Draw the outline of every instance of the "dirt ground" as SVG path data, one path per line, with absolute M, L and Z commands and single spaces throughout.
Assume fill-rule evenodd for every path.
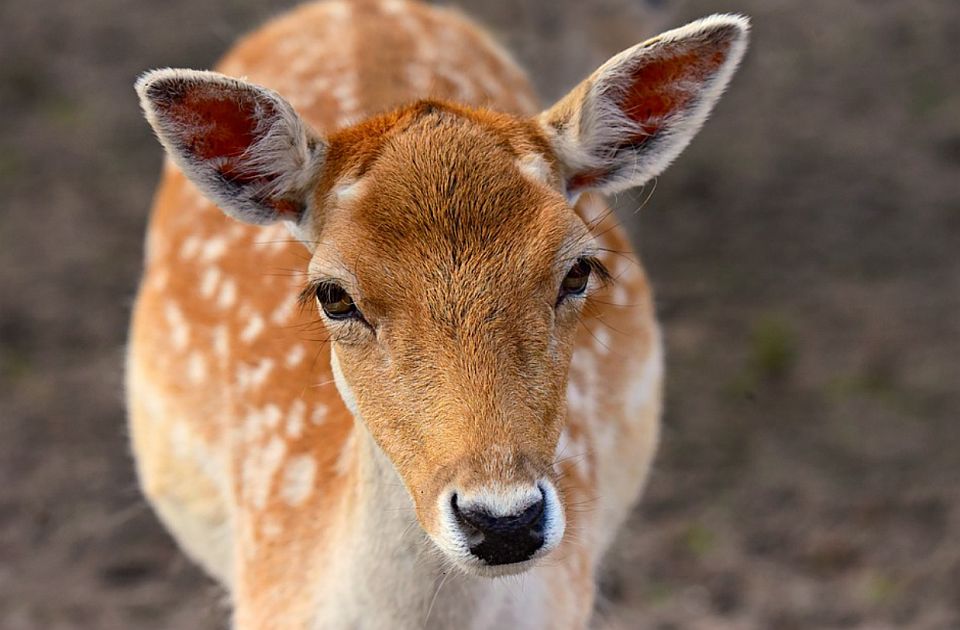
M 655 282 L 668 345 L 668 386 L 663 445 L 648 491 L 612 557 L 603 589 L 602 621 L 620 620 L 625 627 L 663 629 L 960 628 L 960 163 L 960 4 L 952 0 L 779 0 L 543 1 L 473 0 L 458 3 L 491 27 L 525 64 L 545 100 L 556 98 L 605 58 L 659 28 L 718 10 L 740 11 L 754 17 L 754 43 L 740 75 L 697 141 L 663 177 L 642 209 L 650 189 L 618 200 Z M 121 381 L 124 333 L 140 266 L 144 226 L 162 155 L 137 109 L 131 83 L 139 71 L 158 66 L 209 67 L 235 37 L 283 7 L 266 1 L 6 0 L 0 10 L 0 372 L 0 628 L 225 628 L 223 595 L 179 553 L 138 494 L 125 436 Z

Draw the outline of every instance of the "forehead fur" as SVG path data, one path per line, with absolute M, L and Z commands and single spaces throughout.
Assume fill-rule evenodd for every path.
M 434 102 L 423 102 L 338 134 L 331 141 L 330 154 L 340 161 L 335 175 L 327 176 L 328 187 L 341 180 L 361 181 L 360 193 L 329 224 L 343 256 L 350 257 L 350 249 L 379 252 L 374 265 L 350 261 L 361 284 L 393 292 L 404 289 L 390 279 L 412 269 L 455 282 L 463 291 L 475 284 L 480 296 L 484 280 L 503 272 L 500 282 L 543 281 L 577 219 L 558 192 L 527 176 L 521 166 L 531 154 L 553 167 L 547 144 L 535 125 L 508 116 Z
M 535 121 L 455 103 L 430 99 L 426 99 L 378 116 L 369 118 L 359 124 L 336 132 L 329 139 L 329 152 L 326 158 L 328 175 L 340 176 L 351 170 L 361 176 L 378 158 L 381 150 L 387 142 L 411 130 L 413 126 L 426 121 L 441 122 L 458 121 L 484 130 L 492 137 L 496 138 L 499 145 L 517 158 L 532 152 L 550 156 L 550 144 L 540 127 Z

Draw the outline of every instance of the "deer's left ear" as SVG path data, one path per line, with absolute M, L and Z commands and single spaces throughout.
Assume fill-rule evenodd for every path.
M 700 128 L 731 78 L 747 47 L 749 23 L 745 17 L 730 15 L 714 15 L 662 34 L 616 55 L 554 106 L 540 115 L 537 121 L 548 136 L 563 171 L 568 195 L 572 198 L 587 190 L 611 193 L 642 184 L 660 173 L 680 154 Z
M 228 215 L 247 223 L 260 224 L 287 221 L 295 235 L 302 238 L 304 225 L 309 219 L 306 212 L 309 187 L 321 169 L 326 151 L 326 144 L 311 132 L 289 104 L 271 90 L 213 72 L 164 69 L 146 73 L 138 80 L 136 87 L 144 113 L 170 157 L 193 183 Z

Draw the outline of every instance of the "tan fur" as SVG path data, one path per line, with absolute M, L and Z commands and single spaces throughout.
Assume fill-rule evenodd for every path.
M 148 232 L 146 267 L 132 322 L 128 367 L 128 390 L 132 443 L 144 492 L 186 551 L 229 589 L 238 628 L 345 627 L 452 627 L 583 628 L 591 616 L 598 563 L 643 486 L 657 442 L 662 356 L 649 285 L 622 231 L 601 198 L 585 193 L 571 212 L 552 135 L 535 119 L 532 92 L 521 72 L 487 36 L 456 13 L 401 0 L 337 1 L 302 6 L 243 39 L 220 64 L 221 72 L 276 90 L 323 140 L 323 168 L 310 176 L 309 220 L 293 240 L 279 223 L 265 228 L 234 222 L 204 198 L 175 166 L 166 166 Z M 465 496 L 484 489 L 528 486 L 543 477 L 557 486 L 568 532 L 556 550 L 518 578 L 492 580 L 455 567 L 428 538 L 443 539 L 437 499 L 454 487 Z M 309 277 L 341 280 L 374 330 L 355 322 L 322 324 L 314 304 L 301 310 L 295 297 Z M 557 287 L 571 265 L 585 251 L 595 252 L 615 276 L 609 288 L 592 282 L 587 303 L 556 306 Z

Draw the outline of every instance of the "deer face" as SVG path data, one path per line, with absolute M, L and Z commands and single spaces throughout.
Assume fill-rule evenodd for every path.
M 332 363 L 340 394 L 404 482 L 424 530 L 455 564 L 473 574 L 496 575 L 525 569 L 560 543 L 564 528 L 564 501 L 554 485 L 552 463 L 565 416 L 565 389 L 574 336 L 585 301 L 605 277 L 587 228 L 570 205 L 583 190 L 612 192 L 640 184 L 661 171 L 683 149 L 701 125 L 744 53 L 747 23 L 739 17 L 716 16 L 660 36 L 615 56 L 553 108 L 532 121 L 443 103 L 421 102 L 323 138 L 307 130 L 291 107 L 274 92 L 213 73 L 165 70 L 148 74 L 137 84 L 145 112 L 171 157 L 199 187 L 233 217 L 255 223 L 282 221 L 313 251 L 304 298 L 314 303 L 330 335 Z
M 306 295 L 315 300 L 329 330 L 339 390 L 393 464 L 411 494 L 421 525 L 437 544 L 462 567 L 478 569 L 506 564 L 513 570 L 556 547 L 564 530 L 564 509 L 553 482 L 552 464 L 564 419 L 566 375 L 579 314 L 588 294 L 602 281 L 589 232 L 558 190 L 560 178 L 546 163 L 548 147 L 535 125 L 489 114 L 479 115 L 455 108 L 426 104 L 331 139 L 331 156 L 357 143 L 357 134 L 385 138 L 367 158 L 352 155 L 317 201 L 325 209 L 310 268 L 311 283 Z

